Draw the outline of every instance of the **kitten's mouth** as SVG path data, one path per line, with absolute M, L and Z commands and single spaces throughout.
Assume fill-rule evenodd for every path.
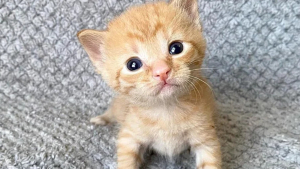
M 160 84 L 159 85 L 157 93 L 158 94 L 170 95 L 174 92 L 177 87 L 179 87 L 179 85 L 165 82 L 163 82 Z

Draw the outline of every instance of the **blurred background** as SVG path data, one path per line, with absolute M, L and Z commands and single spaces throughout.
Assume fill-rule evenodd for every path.
M 76 35 L 77 31 L 85 28 L 104 29 L 109 21 L 130 6 L 146 3 L 146 0 L 38 0 L 0 0 L 0 168 L 90 168 L 111 169 L 116 168 L 115 142 L 117 128 L 112 125 L 97 128 L 89 123 L 90 118 L 105 111 L 113 93 L 97 74 L 78 41 Z M 300 49 L 300 1 L 296 0 L 283 1 L 275 0 L 201 0 L 198 5 L 207 43 L 206 59 L 203 67 L 213 69 L 205 69 L 203 73 L 207 76 L 214 90 L 219 106 L 218 132 L 222 146 L 224 168 L 233 169 L 242 168 L 246 169 L 263 168 L 281 169 L 286 168 L 299 168 L 300 164 Z M 172 169 L 193 168 L 194 164 L 193 157 L 186 152 L 174 161 L 169 161 L 157 155 L 150 156 L 145 168 L 168 168 Z

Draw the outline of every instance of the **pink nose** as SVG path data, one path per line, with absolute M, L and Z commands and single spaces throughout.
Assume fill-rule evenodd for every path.
M 166 63 L 165 61 L 156 61 L 153 65 L 152 69 L 153 73 L 152 71 L 153 75 L 153 78 L 157 80 L 166 81 L 166 80 L 168 77 L 168 73 L 170 72 L 170 68 Z

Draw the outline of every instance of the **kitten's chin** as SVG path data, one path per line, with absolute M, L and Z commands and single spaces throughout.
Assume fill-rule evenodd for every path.
M 150 88 L 146 88 L 132 91 L 130 94 L 130 98 L 134 103 L 146 105 L 156 105 L 162 103 L 164 104 L 168 102 L 176 102 L 176 99 L 185 93 L 185 89 L 184 91 L 178 84 L 172 84 L 169 83 L 165 84 L 159 84 Z
M 170 97 L 175 96 L 179 87 L 178 85 L 174 84 L 164 84 L 159 86 L 158 86 L 156 90 L 155 91 L 155 95 L 163 99 Z
M 165 85 L 161 85 L 160 87 L 158 86 L 155 88 L 149 89 L 145 89 L 142 91 L 134 91 L 136 92 L 130 94 L 130 99 L 133 103 L 142 105 L 151 106 L 162 104 L 173 103 L 178 102 L 177 98 L 178 98 L 183 94 L 185 93 L 179 85 L 174 85 L 169 84 Z

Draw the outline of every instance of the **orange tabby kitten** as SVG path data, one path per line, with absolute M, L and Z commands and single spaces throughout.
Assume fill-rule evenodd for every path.
M 103 78 L 117 93 L 109 108 L 104 114 L 91 119 L 92 123 L 103 125 L 116 120 L 121 126 L 118 137 L 117 145 L 118 169 L 138 169 L 142 161 L 141 155 L 145 147 L 149 147 L 160 153 L 171 157 L 190 147 L 196 155 L 196 165 L 198 169 L 221 169 L 221 152 L 213 121 L 214 101 L 211 90 L 199 72 L 204 56 L 206 45 L 201 31 L 196 0 L 173 0 L 169 3 L 160 2 L 133 7 L 109 23 L 108 29 L 103 31 L 91 30 L 83 30 L 78 33 L 79 39 L 94 65 L 101 74 Z

